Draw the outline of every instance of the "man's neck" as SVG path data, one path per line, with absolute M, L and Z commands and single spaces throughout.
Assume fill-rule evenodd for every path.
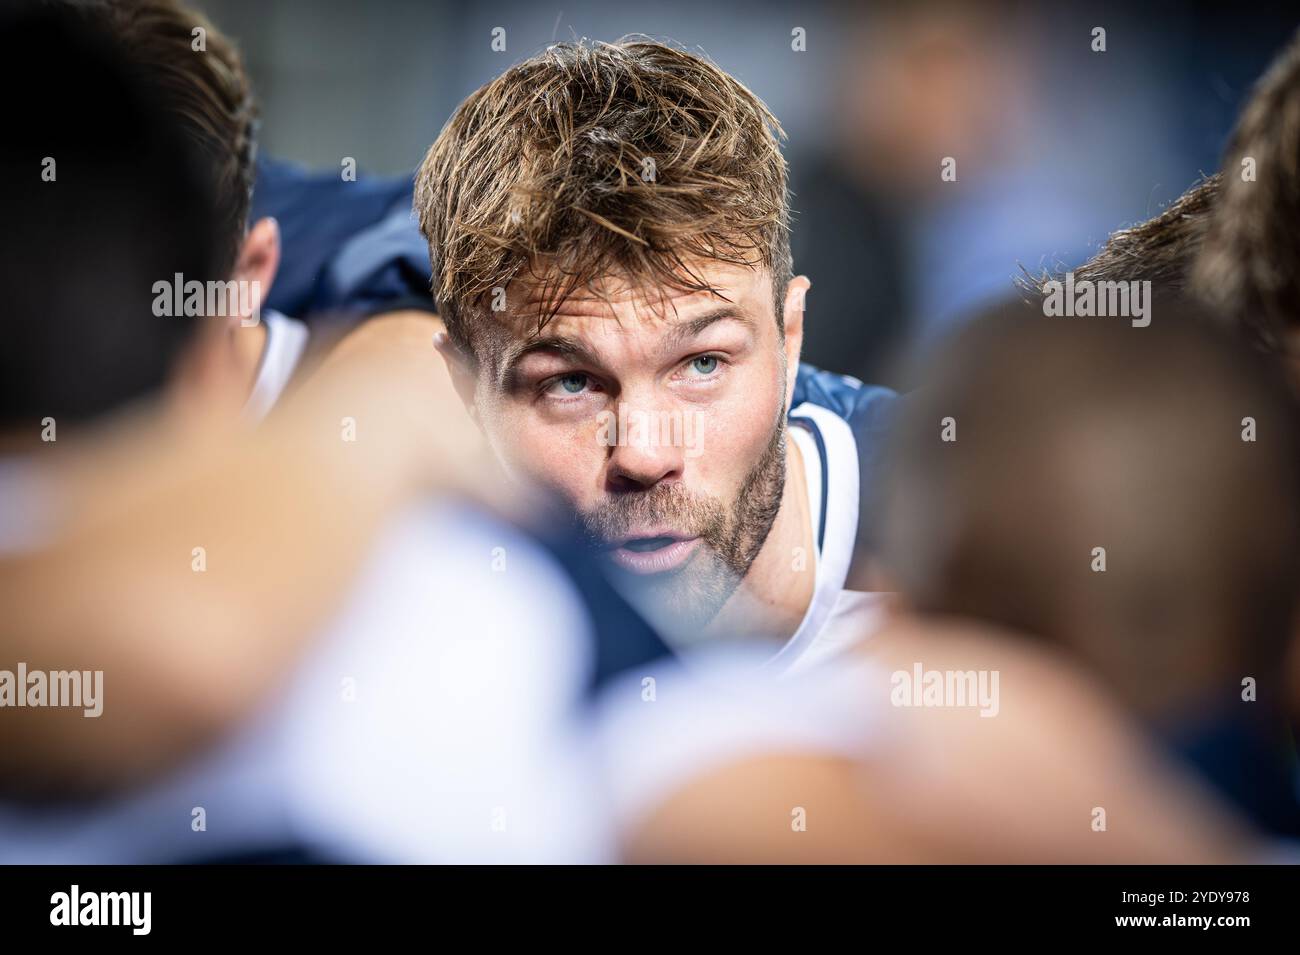
M 779 510 L 763 545 L 742 582 L 707 628 L 710 635 L 737 636 L 785 641 L 794 635 L 807 612 L 814 590 L 816 565 L 814 528 L 809 504 L 806 472 L 801 451 L 786 429 L 787 473 Z
M 251 393 L 259 372 L 267 343 L 268 334 L 263 322 L 259 322 L 255 325 L 235 329 L 232 344 L 239 375 L 246 386 L 245 393 Z

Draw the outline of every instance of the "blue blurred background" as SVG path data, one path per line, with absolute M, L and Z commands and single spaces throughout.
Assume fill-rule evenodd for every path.
M 611 39 L 640 32 L 703 52 L 766 100 L 786 128 L 792 176 L 796 270 L 811 276 L 805 356 L 810 362 L 871 380 L 891 382 L 894 357 L 1009 291 L 1018 271 L 1077 265 L 1113 230 L 1151 216 L 1217 164 L 1228 131 L 1248 89 L 1300 21 L 1297 12 L 1205 3 L 1071 4 L 894 2 L 877 4 L 605 0 L 473 3 L 444 0 L 318 0 L 269 4 L 261 0 L 197 0 L 196 5 L 239 44 L 263 109 L 262 152 L 326 170 L 353 156 L 363 173 L 409 173 L 456 106 L 472 90 L 555 39 Z M 943 157 L 956 158 L 957 182 L 940 181 Z M 1105 53 L 1092 50 L 1096 26 L 1105 28 Z M 492 50 L 495 28 L 504 29 L 505 51 Z

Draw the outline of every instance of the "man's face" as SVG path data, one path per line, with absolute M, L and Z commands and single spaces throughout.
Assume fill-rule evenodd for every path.
M 777 326 L 770 271 L 713 264 L 696 270 L 727 297 L 610 283 L 603 299 L 585 291 L 567 300 L 539 335 L 536 324 L 542 303 L 514 284 L 507 291 L 507 310 L 493 313 L 492 340 L 479 337 L 481 361 L 474 396 L 475 411 L 498 457 L 511 473 L 558 492 L 575 510 L 582 528 L 616 569 L 684 623 L 705 623 L 719 610 L 758 554 L 779 508 L 785 478 L 785 416 L 802 323 L 784 338 Z

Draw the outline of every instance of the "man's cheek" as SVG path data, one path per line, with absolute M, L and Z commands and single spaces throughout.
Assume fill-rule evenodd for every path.
M 526 479 L 558 493 L 571 502 L 581 506 L 590 495 L 599 473 L 604 450 L 599 447 L 591 430 L 580 423 L 566 426 L 543 426 L 534 421 L 514 429 L 503 437 L 502 452 L 509 462 L 512 471 Z
M 740 392 L 728 401 L 714 406 L 708 414 L 709 426 L 705 432 L 705 440 L 721 449 L 724 453 L 752 463 L 768 445 L 780 411 L 782 398 L 777 387 L 768 381 L 760 381 Z
M 712 486 L 738 486 L 750 472 L 770 442 L 776 413 L 774 404 L 770 416 L 765 407 L 766 403 L 730 402 L 724 405 L 701 410 L 693 431 L 684 428 L 684 437 L 688 439 L 686 453 L 699 479 Z

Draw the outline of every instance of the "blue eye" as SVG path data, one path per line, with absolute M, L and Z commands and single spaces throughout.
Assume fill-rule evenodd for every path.
M 700 356 L 693 359 L 691 365 L 692 369 L 698 372 L 702 375 L 711 375 L 717 368 L 719 359 L 715 356 Z
M 563 393 L 574 395 L 582 393 L 586 388 L 589 382 L 588 376 L 580 373 L 574 373 L 562 376 L 554 380 L 554 385 L 558 385 Z

